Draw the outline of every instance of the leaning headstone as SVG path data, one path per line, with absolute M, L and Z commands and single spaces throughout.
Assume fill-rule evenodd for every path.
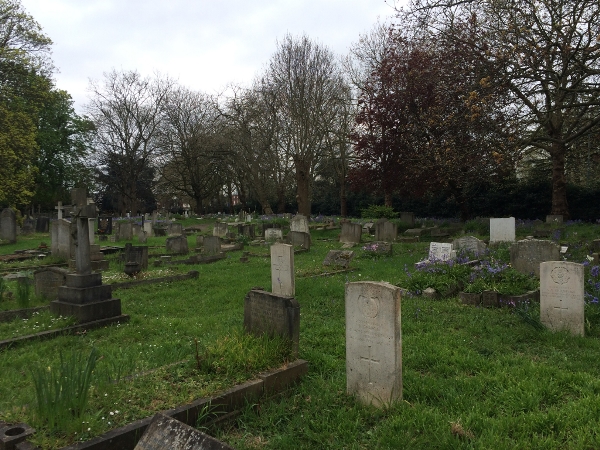
M 342 222 L 341 227 L 340 242 L 343 243 L 353 244 L 361 242 L 362 228 L 360 224 L 353 223 L 347 222 Z
M 347 283 L 345 291 L 346 349 L 347 394 L 356 395 L 361 403 L 382 407 L 402 399 L 402 349 L 401 326 L 401 289 L 386 282 L 367 282 Z
M 375 225 L 375 239 L 378 241 L 392 242 L 396 240 L 398 233 L 396 224 L 385 220 L 382 221 L 378 221 Z
M 290 221 L 290 230 L 293 231 L 308 233 L 310 232 L 307 217 L 301 214 L 297 214 L 297 215 L 293 217 Z
M 295 296 L 295 290 L 294 255 L 292 245 L 276 243 L 270 247 L 271 263 L 272 293 L 285 296 Z
M 265 230 L 265 240 L 270 241 L 281 240 L 283 236 L 282 234 L 282 230 L 278 228 L 269 228 Z
M 458 251 L 462 250 L 475 255 L 476 256 L 484 254 L 487 250 L 487 246 L 484 242 L 477 238 L 473 236 L 464 236 L 453 241 L 452 244 L 454 250 Z
M 173 450 L 233 450 L 233 448 L 202 432 L 175 419 L 158 412 L 154 417 L 142 436 L 135 446 L 134 450 L 162 450 L 166 449 Z
M 178 254 L 188 254 L 189 250 L 187 239 L 187 236 L 183 235 L 177 236 L 171 236 L 166 239 L 166 248 L 167 252 Z
M 34 283 L 35 295 L 50 300 L 56 300 L 58 297 L 58 287 L 65 285 L 66 281 L 67 270 L 56 267 L 50 267 L 37 270 L 34 273 Z
M 309 233 L 293 231 L 290 231 L 286 237 L 286 243 L 290 244 L 294 246 L 301 247 L 305 249 L 310 249 L 311 243 L 311 237 Z
M 175 236 L 182 235 L 183 233 L 183 227 L 181 223 L 170 223 L 167 227 L 167 235 L 170 236 Z
M 217 236 L 222 238 L 227 236 L 228 228 L 228 224 L 223 222 L 216 222 L 213 229 L 213 236 Z
M 518 271 L 525 274 L 533 274 L 539 278 L 540 274 L 540 263 L 544 262 L 560 260 L 560 246 L 552 241 L 531 239 L 527 239 L 516 242 L 510 246 L 510 262 L 512 267 Z
M 430 245 L 428 257 L 429 261 L 447 261 L 454 258 L 455 254 L 453 251 L 452 244 L 446 243 L 431 242 Z
M 540 266 L 540 321 L 553 331 L 569 331 L 572 335 L 584 336 L 584 331 L 584 265 L 571 262 L 542 262 Z
M 244 329 L 248 332 L 256 335 L 267 334 L 280 336 L 287 339 L 291 342 L 293 356 L 297 357 L 299 344 L 300 312 L 300 307 L 297 301 L 293 297 L 266 292 L 261 290 L 254 289 L 249 292 L 245 298 L 244 309 Z
M 323 266 L 338 266 L 344 268 L 348 268 L 350 263 L 354 256 L 354 252 L 349 250 L 330 250 L 326 256 L 323 262 Z
M 17 231 L 16 218 L 15 212 L 10 208 L 5 208 L 0 214 L 0 239 L 13 243 L 16 242 Z
M 205 236 L 203 242 L 204 254 L 209 255 L 217 254 L 221 252 L 221 238 L 217 236 Z
M 400 221 L 407 224 L 411 227 L 414 227 L 415 221 L 413 212 L 400 212 Z
M 515 217 L 510 217 L 508 218 L 490 218 L 490 243 L 499 242 L 515 242 Z

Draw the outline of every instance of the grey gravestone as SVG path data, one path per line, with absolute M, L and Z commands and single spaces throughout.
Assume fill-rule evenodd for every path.
M 226 236 L 228 231 L 228 227 L 227 223 L 217 222 L 216 222 L 213 229 L 213 236 L 224 237 Z
M 167 235 L 170 236 L 175 236 L 182 235 L 183 233 L 183 228 L 182 224 L 178 223 L 170 223 L 167 227 Z
M 392 256 L 392 244 L 387 242 L 372 242 L 362 246 L 362 250 L 368 253 L 381 256 Z
M 36 232 L 41 233 L 45 233 L 49 232 L 49 218 L 45 217 L 40 217 L 37 219 L 36 226 Z
M 341 223 L 340 243 L 361 243 L 362 229 L 361 224 L 357 224 L 348 222 Z
M 204 253 L 208 255 L 217 254 L 221 252 L 221 238 L 217 236 L 208 236 L 203 238 L 203 243 Z
M 431 242 L 429 250 L 428 259 L 431 261 L 437 260 L 438 261 L 447 261 L 453 258 L 454 256 L 452 245 L 453 244 L 445 243 Z
M 134 449 L 135 450 L 233 450 L 233 448 L 200 431 L 177 420 L 167 416 L 161 413 L 157 413 L 137 444 Z
M 381 407 L 402 399 L 402 349 L 401 326 L 401 288 L 382 282 L 367 282 L 347 283 L 345 291 L 346 349 L 347 393 L 356 396 L 363 403 Z
M 300 321 L 300 307 L 297 301 L 293 298 L 289 296 L 280 295 L 260 290 L 254 289 L 249 292 L 245 298 L 244 309 L 244 327 L 247 332 L 257 335 L 265 333 L 272 335 L 277 335 L 289 339 L 292 345 L 292 353 L 295 358 L 298 354 Z
M 0 214 L 0 239 L 5 240 L 12 243 L 16 242 L 17 231 L 16 218 L 15 212 L 10 208 L 5 208 Z
M 584 265 L 571 262 L 542 262 L 540 266 L 540 321 L 553 331 L 569 331 L 572 335 L 584 336 Z
M 66 284 L 66 276 L 68 272 L 67 270 L 55 267 L 40 269 L 34 272 L 34 277 L 35 295 L 41 297 L 51 300 L 54 300 L 58 298 L 58 288 Z
M 36 221 L 37 220 L 28 218 L 23 221 L 23 225 L 21 229 L 21 234 L 26 235 L 32 234 L 35 230 L 36 226 Z
M 199 248 L 203 247 L 204 243 L 204 240 L 205 236 L 201 235 L 196 235 L 196 248 Z
M 177 254 L 187 254 L 189 251 L 187 239 L 187 236 L 183 235 L 178 236 L 174 236 L 166 238 L 166 251 Z
M 510 263 L 513 268 L 522 273 L 528 274 L 533 273 L 536 277 L 540 278 L 540 263 L 544 262 L 560 260 L 560 246 L 553 242 L 545 240 L 528 239 L 519 241 L 511 245 L 510 250 Z
M 292 245 L 276 243 L 270 247 L 271 265 L 272 291 L 273 293 L 285 296 L 295 296 L 295 290 L 294 255 Z
M 378 221 L 375 225 L 375 239 L 378 241 L 392 242 L 396 240 L 398 232 L 397 231 L 397 225 L 393 223 L 386 220 Z
M 153 235 L 153 226 L 152 222 L 148 221 L 145 221 L 142 228 L 143 230 L 143 232 L 145 232 L 147 237 L 152 237 Z
M 306 249 L 310 249 L 311 243 L 311 237 L 309 233 L 294 231 L 290 231 L 286 237 L 286 243 L 290 244 L 294 246 L 298 246 Z
M 138 235 L 138 241 L 140 244 L 144 244 L 147 243 L 148 235 L 146 231 L 141 231 Z
M 407 224 L 411 227 L 414 227 L 415 221 L 413 212 L 400 212 L 400 221 Z
M 117 235 L 117 240 L 132 240 L 133 238 L 133 227 L 132 223 L 128 222 L 120 222 L 116 224 L 118 224 L 118 228 L 116 233 Z
M 308 233 L 310 232 L 307 217 L 301 214 L 298 214 L 292 218 L 290 222 L 290 230 L 293 231 Z
M 350 263 L 354 256 L 354 252 L 347 250 L 330 250 L 326 256 L 323 262 L 323 266 L 330 266 L 330 265 L 348 268 Z
M 264 237 L 265 235 L 265 240 L 270 241 L 279 240 L 283 239 L 282 230 L 278 228 L 268 228 L 265 232 Z
M 134 246 L 130 244 L 126 244 L 124 252 L 125 262 L 134 262 L 140 265 L 139 266 L 140 270 L 148 270 L 148 246 Z
M 485 253 L 487 249 L 487 245 L 482 241 L 475 237 L 471 236 L 464 236 L 453 241 L 452 243 L 453 249 L 457 251 L 462 250 L 473 254 L 477 256 Z
M 497 242 L 515 242 L 515 217 L 510 217 L 508 218 L 490 218 L 490 243 Z

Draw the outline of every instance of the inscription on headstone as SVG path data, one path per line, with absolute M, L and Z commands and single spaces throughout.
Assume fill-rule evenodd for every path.
M 553 331 L 567 330 L 574 335 L 584 336 L 584 267 L 581 263 L 565 262 L 544 262 L 540 264 L 540 321 Z

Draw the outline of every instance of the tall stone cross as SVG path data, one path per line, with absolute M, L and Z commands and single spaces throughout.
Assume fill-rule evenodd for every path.
M 62 201 L 58 201 L 58 206 L 53 209 L 59 210 L 58 211 L 58 219 L 62 219 L 63 218 L 62 214 L 63 210 L 64 209 L 62 205 Z

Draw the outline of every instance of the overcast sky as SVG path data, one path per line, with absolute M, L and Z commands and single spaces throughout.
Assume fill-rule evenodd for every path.
M 34 18 L 53 41 L 53 61 L 58 70 L 56 77 L 58 88 L 66 90 L 74 97 L 77 112 L 87 100 L 89 79 L 100 80 L 104 73 L 113 70 L 137 70 L 144 75 L 151 75 L 156 71 L 174 78 L 187 87 L 211 94 L 219 92 L 230 82 L 247 85 L 266 64 L 276 48 L 276 40 L 288 33 L 297 36 L 305 33 L 312 39 L 327 46 L 337 54 L 346 54 L 350 45 L 371 29 L 378 19 L 385 21 L 394 15 L 393 0 L 375 0 L 147 0 L 21 0 L 23 6 Z

